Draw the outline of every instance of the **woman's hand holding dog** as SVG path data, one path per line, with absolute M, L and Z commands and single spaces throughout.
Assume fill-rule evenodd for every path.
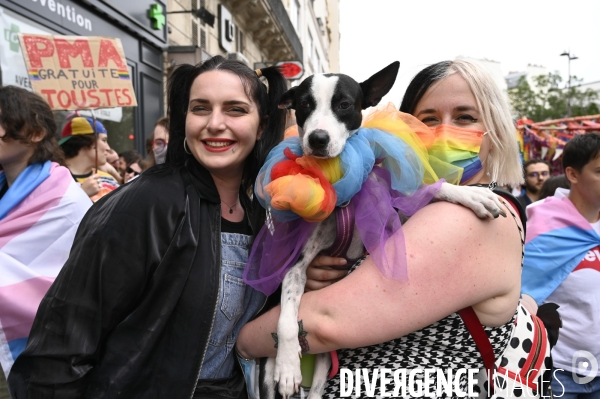
M 311 262 L 306 271 L 307 279 L 305 287 L 305 292 L 314 291 L 324 288 L 342 279 L 347 273 L 347 269 L 333 269 L 332 267 L 337 268 L 345 266 L 347 262 L 344 258 L 332 257 L 323 255 L 319 255 Z

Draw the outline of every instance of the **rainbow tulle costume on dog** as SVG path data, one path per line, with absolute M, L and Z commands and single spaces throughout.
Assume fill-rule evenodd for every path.
M 330 216 L 336 206 L 349 206 L 354 211 L 356 226 L 365 247 L 384 276 L 399 280 L 407 280 L 406 256 L 404 241 L 398 210 L 408 217 L 430 202 L 444 180 L 457 185 L 463 176 L 464 168 L 451 164 L 430 153 L 439 143 L 435 132 L 410 115 L 401 113 L 390 104 L 371 113 L 360 128 L 347 140 L 343 152 L 336 158 L 320 159 L 304 155 L 298 137 L 287 138 L 271 151 L 256 180 L 255 193 L 259 201 L 270 213 L 270 219 L 259 233 L 254 243 L 244 274 L 246 283 L 268 295 L 275 291 L 288 271 L 297 261 L 303 248 L 318 222 Z M 383 251 L 384 245 L 391 237 L 394 242 Z

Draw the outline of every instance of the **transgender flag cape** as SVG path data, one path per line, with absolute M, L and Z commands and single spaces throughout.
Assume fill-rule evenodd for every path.
M 592 227 L 590 223 L 583 217 L 568 198 L 547 197 L 542 203 L 528 206 L 527 210 L 528 216 L 524 262 L 522 276 L 522 293 L 531 295 L 539 305 L 555 290 L 583 259 L 588 251 L 600 244 L 600 237 Z
M 25 347 L 31 327 L 40 302 L 68 257 L 75 233 L 82 218 L 92 203 L 85 193 L 73 179 L 68 169 L 49 161 L 43 164 L 30 165 L 23 171 L 0 200 L 0 362 L 6 376 L 15 360 Z M 4 173 L 0 173 L 0 188 L 6 184 Z

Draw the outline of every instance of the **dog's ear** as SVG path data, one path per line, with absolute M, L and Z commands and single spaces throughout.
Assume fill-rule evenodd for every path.
M 294 98 L 297 87 L 298 86 L 296 86 L 285 92 L 282 96 L 278 105 L 279 109 L 295 109 L 294 106 Z
M 387 94 L 394 84 L 399 70 L 400 62 L 395 61 L 360 84 L 363 94 L 363 99 L 364 99 L 362 108 L 365 109 L 369 107 L 377 105 L 381 100 L 383 96 Z

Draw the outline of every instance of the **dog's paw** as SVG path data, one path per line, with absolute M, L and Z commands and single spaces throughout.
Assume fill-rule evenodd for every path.
M 295 393 L 299 391 L 299 387 L 302 379 L 300 364 L 300 348 L 298 344 L 296 347 L 296 351 L 282 351 L 281 345 L 278 349 L 275 365 L 274 375 L 274 379 L 278 386 L 279 393 L 285 398 L 290 398 Z
M 506 213 L 502 210 L 502 206 L 497 195 L 487 188 L 481 187 L 459 186 L 452 185 L 448 183 L 443 183 L 440 189 L 434 198 L 437 200 L 442 200 L 462 205 L 471 209 L 480 219 L 496 218 L 501 215 L 506 218 Z

